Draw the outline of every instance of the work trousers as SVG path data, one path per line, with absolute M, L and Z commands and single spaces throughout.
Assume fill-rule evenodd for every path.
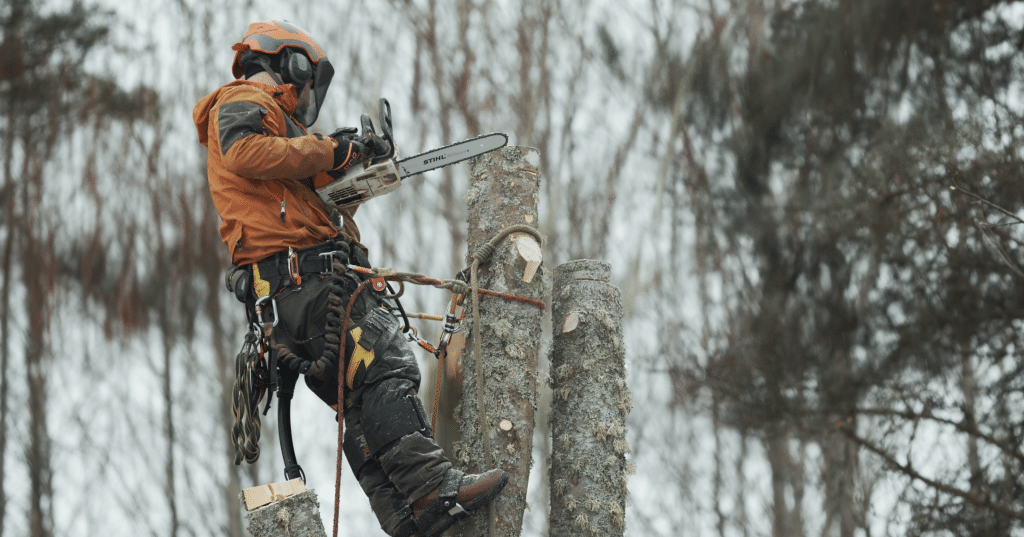
M 389 533 L 410 513 L 409 504 L 437 487 L 451 465 L 434 439 L 422 405 L 416 395 L 422 377 L 413 353 L 401 330 L 401 325 L 391 312 L 392 302 L 368 284 L 359 295 L 351 311 L 342 364 L 346 383 L 344 411 L 345 427 L 344 452 L 383 529 Z M 337 410 L 338 364 L 336 360 L 325 369 L 309 366 L 326 356 L 336 355 L 337 340 L 346 305 L 364 277 L 348 269 L 344 274 L 312 275 L 303 278 L 301 285 L 290 284 L 275 296 L 278 322 L 272 333 L 272 345 L 290 355 L 284 365 L 305 374 L 306 385 L 325 403 Z

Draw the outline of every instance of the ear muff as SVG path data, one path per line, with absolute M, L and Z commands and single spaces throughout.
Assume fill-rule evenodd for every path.
M 301 88 L 313 78 L 313 66 L 310 61 L 304 54 L 288 50 L 285 51 L 281 69 L 286 82 L 292 83 Z

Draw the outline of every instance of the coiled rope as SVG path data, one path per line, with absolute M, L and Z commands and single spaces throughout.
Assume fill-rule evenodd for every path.
M 258 444 L 261 434 L 261 421 L 258 406 L 263 393 L 270 388 L 269 376 L 264 356 L 266 350 L 263 339 L 258 335 L 257 328 L 253 327 L 250 331 L 246 333 L 242 349 L 236 357 L 232 404 L 234 422 L 231 433 L 235 452 L 234 462 L 237 466 L 243 459 L 248 463 L 254 463 L 259 459 L 260 449 Z

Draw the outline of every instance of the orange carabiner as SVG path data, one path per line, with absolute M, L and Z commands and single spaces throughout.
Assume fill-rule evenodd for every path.
M 288 268 L 290 276 L 295 285 L 301 285 L 302 280 L 299 268 L 299 264 L 297 255 L 291 247 L 288 248 Z

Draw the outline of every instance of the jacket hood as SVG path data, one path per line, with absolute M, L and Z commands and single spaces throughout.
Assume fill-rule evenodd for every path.
M 230 91 L 239 86 L 249 86 L 261 90 L 273 99 L 288 117 L 294 113 L 298 101 L 296 89 L 293 84 L 286 84 L 276 87 L 257 82 L 245 80 L 236 80 L 221 87 L 201 99 L 195 106 L 193 110 L 193 118 L 197 131 L 199 141 L 202 145 L 207 146 L 211 113 L 224 93 Z

